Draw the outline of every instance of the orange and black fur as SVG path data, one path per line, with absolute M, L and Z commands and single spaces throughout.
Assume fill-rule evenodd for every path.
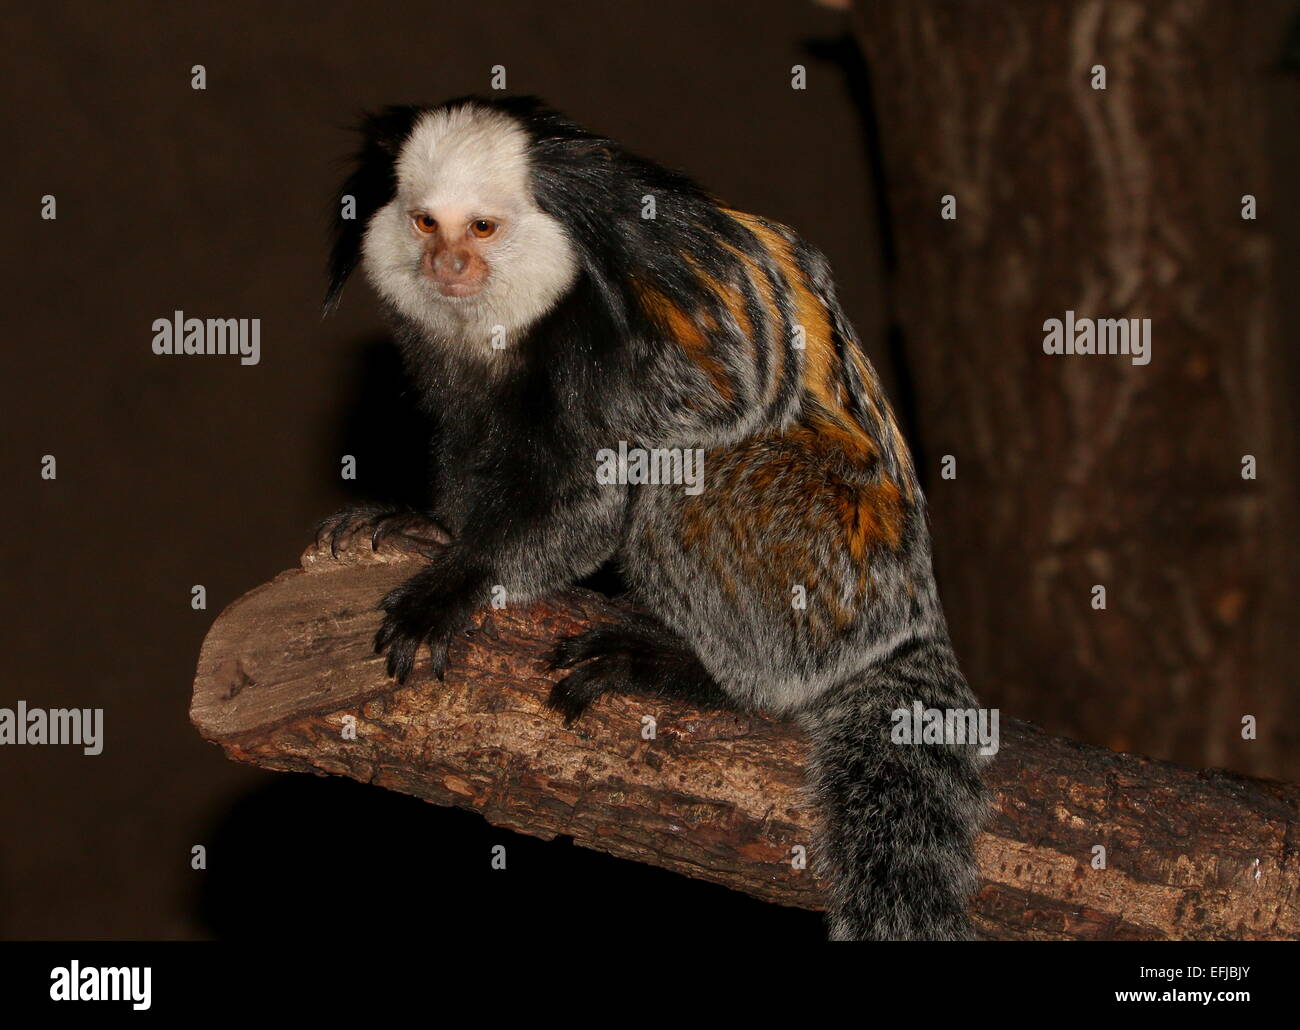
M 390 673 L 405 679 L 421 646 L 428 645 L 440 675 L 447 642 L 497 585 L 518 601 L 574 583 L 610 559 L 617 563 L 641 612 L 563 643 L 556 664 L 572 671 L 555 687 L 551 704 L 571 721 L 609 690 L 648 692 L 794 717 L 810 732 L 810 779 L 824 824 L 813 854 L 831 883 L 829 931 L 837 939 L 969 938 L 967 903 L 976 880 L 970 847 L 986 806 L 974 743 L 891 744 L 891 713 L 913 707 L 970 710 L 976 705 L 955 660 L 934 586 L 924 502 L 907 450 L 878 379 L 838 303 L 825 259 L 784 226 L 723 207 L 695 184 L 570 123 L 533 99 L 467 99 L 430 109 L 393 108 L 368 120 L 358 168 L 341 191 L 358 202 L 357 222 L 340 224 L 332 263 L 331 302 L 359 259 L 382 295 L 437 435 L 439 488 L 427 514 L 451 537 L 420 574 L 386 597 L 377 648 L 388 652 Z M 541 316 L 507 329 L 505 351 L 475 342 L 465 307 L 443 309 L 410 297 L 406 252 L 384 250 L 384 223 L 420 197 L 402 176 L 479 140 L 521 140 L 531 206 L 562 228 L 575 268 Z M 594 457 L 621 444 L 639 449 L 703 451 L 704 487 L 597 482 Z M 354 532 L 358 518 L 333 522 L 334 532 Z

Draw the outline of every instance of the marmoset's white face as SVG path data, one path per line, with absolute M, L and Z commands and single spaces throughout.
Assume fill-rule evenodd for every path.
M 477 350 L 506 334 L 507 341 L 522 333 L 553 307 L 575 281 L 578 259 L 560 223 L 536 207 L 529 182 L 528 137 L 508 114 L 469 107 L 427 113 L 416 123 L 395 164 L 396 197 L 371 218 L 363 243 L 364 265 L 369 280 L 382 296 L 437 337 Z

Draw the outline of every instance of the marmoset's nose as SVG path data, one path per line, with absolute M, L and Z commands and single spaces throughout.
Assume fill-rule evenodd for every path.
M 438 257 L 435 263 L 435 267 L 440 273 L 461 276 L 469 265 L 469 253 L 461 247 L 453 250 L 444 251 Z
M 466 247 L 448 247 L 425 252 L 423 264 L 425 274 L 436 281 L 445 282 L 457 280 L 465 276 L 471 264 L 471 256 Z

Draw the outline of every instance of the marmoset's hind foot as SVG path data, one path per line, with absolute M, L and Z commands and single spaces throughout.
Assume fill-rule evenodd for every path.
M 717 685 L 684 641 L 655 619 L 629 612 L 617 623 L 603 624 L 560 642 L 551 661 L 553 668 L 574 670 L 554 686 L 547 704 L 563 715 L 566 726 L 576 721 L 596 699 L 607 693 L 627 693 L 682 699 L 704 708 L 736 708 L 735 704 Z
M 362 506 L 344 510 L 324 520 L 316 529 L 316 549 L 323 549 L 328 542 L 331 555 L 336 558 L 342 553 L 364 546 L 376 551 L 383 547 L 391 547 L 402 551 L 425 554 L 450 542 L 451 537 L 444 529 L 427 516 L 408 508 L 385 506 Z

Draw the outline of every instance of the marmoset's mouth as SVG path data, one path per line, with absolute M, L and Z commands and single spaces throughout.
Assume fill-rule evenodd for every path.
M 435 283 L 436 289 L 441 296 L 454 299 L 470 297 L 482 291 L 484 284 L 480 283 L 450 282 L 452 283 Z

